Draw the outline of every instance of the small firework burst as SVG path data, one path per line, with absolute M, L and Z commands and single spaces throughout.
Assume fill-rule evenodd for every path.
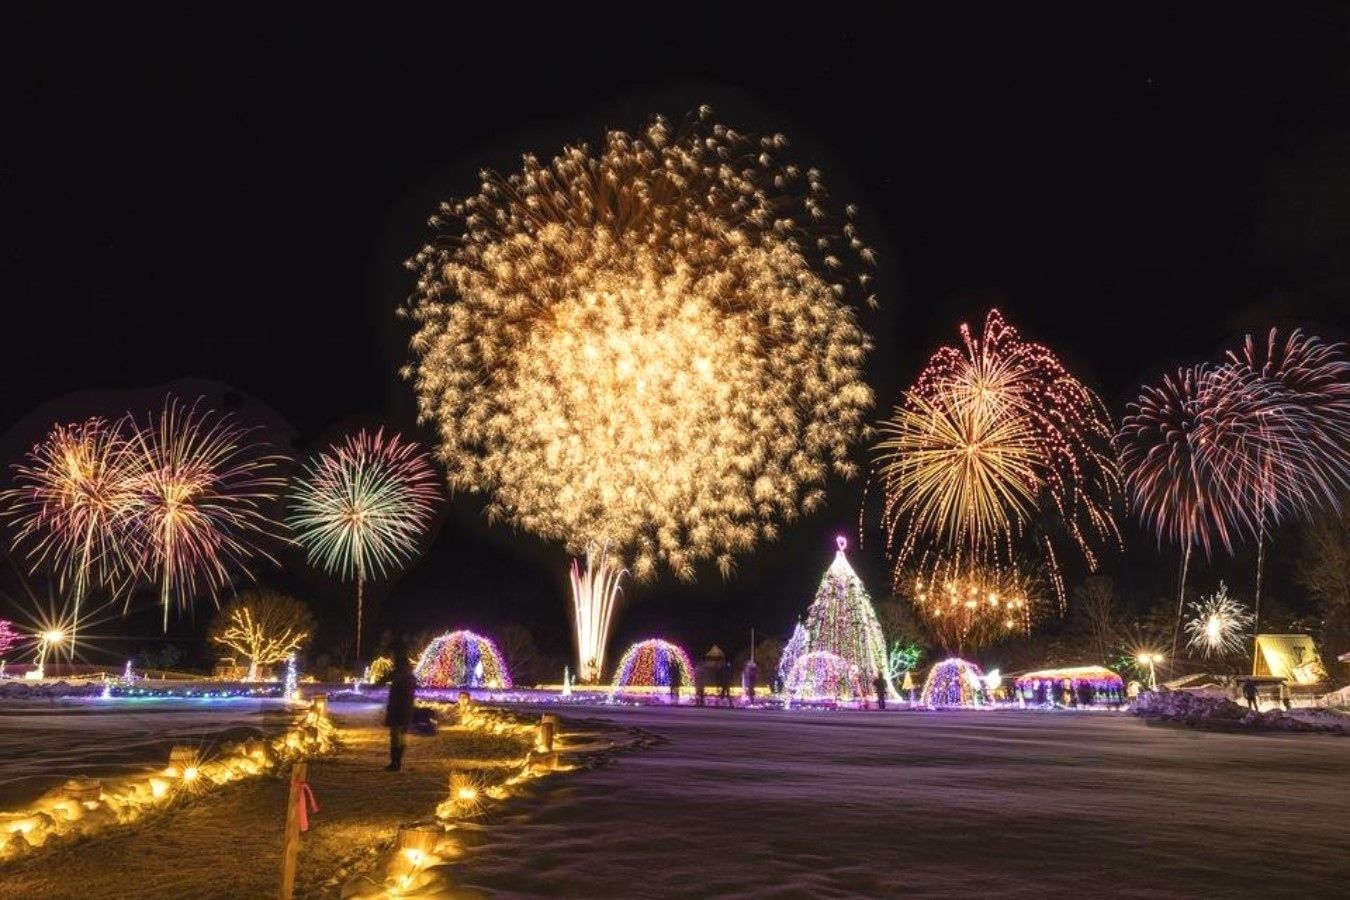
M 1216 593 L 1190 605 L 1193 616 L 1185 625 L 1186 632 L 1189 636 L 1188 647 L 1202 651 L 1205 658 L 1237 653 L 1243 650 L 1253 618 L 1242 605 L 1230 597 L 1226 586 L 1222 581 Z
M 386 437 L 382 429 L 373 433 L 363 430 L 318 454 L 306 467 L 294 484 L 287 521 L 311 563 L 344 580 L 355 580 L 357 592 L 356 656 L 360 657 L 364 584 L 370 577 L 385 577 L 413 556 L 434 515 L 439 492 L 429 458 L 416 443 L 403 440 L 398 434 Z

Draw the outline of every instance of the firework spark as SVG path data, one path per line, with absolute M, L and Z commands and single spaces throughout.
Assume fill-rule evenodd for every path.
M 1210 554 L 1219 546 L 1231 554 L 1242 540 L 1261 536 L 1267 520 L 1278 522 L 1287 515 L 1306 517 L 1319 506 L 1335 502 L 1336 491 L 1350 484 L 1350 368 L 1339 349 L 1296 331 L 1281 342 L 1273 329 L 1262 347 L 1249 335 L 1241 352 L 1231 352 L 1223 365 L 1184 368 L 1158 385 L 1145 387 L 1123 422 L 1119 438 L 1127 488 L 1141 521 L 1164 541 Z
M 1212 655 L 1224 655 L 1242 651 L 1253 619 L 1244 606 L 1231 598 L 1225 585 L 1222 581 L 1216 593 L 1190 605 L 1195 616 L 1185 624 L 1185 630 L 1189 636 L 1188 647 L 1201 650 L 1206 658 Z
M 1042 590 L 1036 579 L 1015 568 L 993 568 L 958 571 L 940 564 L 932 568 L 909 572 L 900 586 L 937 642 L 948 652 L 974 651 L 1012 635 L 1028 635 L 1041 607 L 1040 597 Z
M 1126 490 L 1143 525 L 1155 532 L 1159 540 L 1177 544 L 1188 552 L 1200 548 L 1208 557 L 1217 545 L 1231 552 L 1245 532 L 1249 533 L 1254 519 L 1242 500 L 1248 492 L 1245 487 L 1257 474 L 1251 461 L 1260 437 L 1255 397 L 1235 371 L 1225 367 L 1194 366 L 1165 377 L 1159 385 L 1145 387 L 1137 401 L 1131 403 L 1119 435 Z
M 0 495 L 6 518 L 17 524 L 14 546 L 24 551 L 34 569 L 44 565 L 52 566 L 62 589 L 69 587 L 73 604 L 74 629 L 78 624 L 81 603 L 90 589 L 98 587 L 118 588 L 134 573 L 121 524 L 136 498 L 131 486 L 128 446 L 119 424 L 92 417 L 81 423 L 54 426 L 45 439 L 30 450 L 25 462 L 15 467 L 15 487 Z
M 397 434 L 386 438 L 382 429 L 372 433 L 363 430 L 315 456 L 294 484 L 287 520 L 310 563 L 343 580 L 355 580 L 357 593 L 356 656 L 360 658 L 364 583 L 371 577 L 384 577 L 411 558 L 433 517 L 439 495 L 435 484 L 436 476 L 427 456 L 416 443 L 405 441 Z
M 232 572 L 258 556 L 271 559 L 257 544 L 275 533 L 276 527 L 265 511 L 276 501 L 284 481 L 276 475 L 279 458 L 267 453 L 265 446 L 250 439 L 251 430 L 236 423 L 230 416 L 199 410 L 199 403 L 188 406 L 175 397 L 168 397 L 161 412 L 148 417 L 143 427 L 133 427 L 127 440 L 130 470 L 125 483 L 134 496 L 120 523 L 137 558 L 137 569 L 158 584 L 166 629 L 171 605 L 187 608 L 199 592 L 215 593 L 229 584 Z
M 407 311 L 419 326 L 411 343 L 416 361 L 404 371 L 415 382 L 422 418 L 436 424 L 451 486 L 488 494 L 489 515 L 565 545 L 573 555 L 604 542 L 644 581 L 663 566 L 686 580 L 699 560 L 714 559 L 726 573 L 739 553 L 776 536 L 778 523 L 819 506 L 827 474 L 852 475 L 847 447 L 863 433 L 872 397 L 860 370 L 870 344 L 850 303 L 844 258 L 872 259 L 851 223 L 831 227 L 820 173 L 781 162 L 784 137 L 748 137 L 713 121 L 706 108 L 677 131 L 657 117 L 638 135 L 610 131 L 600 152 L 572 146 L 546 164 L 526 155 L 522 170 L 506 177 L 484 172 L 479 193 L 467 200 L 443 205 L 441 238 L 409 261 L 420 277 Z
M 1307 520 L 1322 505 L 1335 504 L 1339 491 L 1350 485 L 1350 361 L 1345 360 L 1342 344 L 1330 345 L 1297 329 L 1281 339 L 1277 329 L 1270 329 L 1263 344 L 1248 334 L 1240 351 L 1228 353 L 1228 366 L 1234 370 L 1233 380 L 1253 395 L 1253 417 L 1262 439 L 1252 444 L 1255 457 L 1245 468 L 1252 474 L 1247 492 L 1258 509 L 1259 526 L 1264 526 L 1267 516 L 1277 523 L 1288 514 Z
M 1062 607 L 1064 594 L 1055 548 L 1056 540 L 1067 540 L 1094 570 L 1101 546 L 1119 546 L 1120 539 L 1112 509 L 1121 490 L 1111 445 L 1112 430 L 1102 401 L 1067 371 L 1048 347 L 1021 339 L 997 310 L 989 311 L 981 337 L 962 324 L 963 347 L 942 346 L 881 428 L 883 439 L 877 444 L 878 472 L 885 494 L 884 522 L 895 553 L 897 582 L 909 559 L 941 558 L 955 569 L 1006 565 L 1020 544 L 1028 541 L 1039 550 Z

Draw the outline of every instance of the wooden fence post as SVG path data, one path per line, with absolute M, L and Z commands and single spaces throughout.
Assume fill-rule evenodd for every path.
M 294 887 L 300 838 L 299 804 L 303 802 L 302 787 L 306 781 L 308 761 L 300 758 L 293 764 L 289 788 L 283 848 L 281 885 L 279 895 L 280 900 L 292 900 Z

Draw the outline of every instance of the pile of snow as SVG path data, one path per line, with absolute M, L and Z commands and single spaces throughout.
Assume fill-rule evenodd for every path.
M 0 684 L 0 699 L 8 700 L 41 699 L 49 699 L 67 697 L 98 697 L 104 690 L 101 682 L 87 682 L 72 684 L 63 681 L 57 682 L 30 682 L 3 680 Z
M 1132 708 L 1133 714 L 1147 718 L 1184 724 L 1192 727 L 1263 731 L 1308 732 L 1350 734 L 1350 726 L 1334 715 L 1306 709 L 1293 713 L 1276 710 L 1261 712 L 1251 710 L 1228 699 L 1204 696 L 1182 691 L 1147 692 L 1140 695 Z

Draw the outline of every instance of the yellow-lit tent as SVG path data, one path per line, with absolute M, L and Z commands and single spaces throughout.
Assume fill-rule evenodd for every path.
M 1256 651 L 1254 655 L 1253 676 L 1283 678 L 1300 685 L 1314 684 L 1326 680 L 1327 672 L 1321 661 L 1311 636 L 1299 634 L 1261 634 L 1256 636 Z

